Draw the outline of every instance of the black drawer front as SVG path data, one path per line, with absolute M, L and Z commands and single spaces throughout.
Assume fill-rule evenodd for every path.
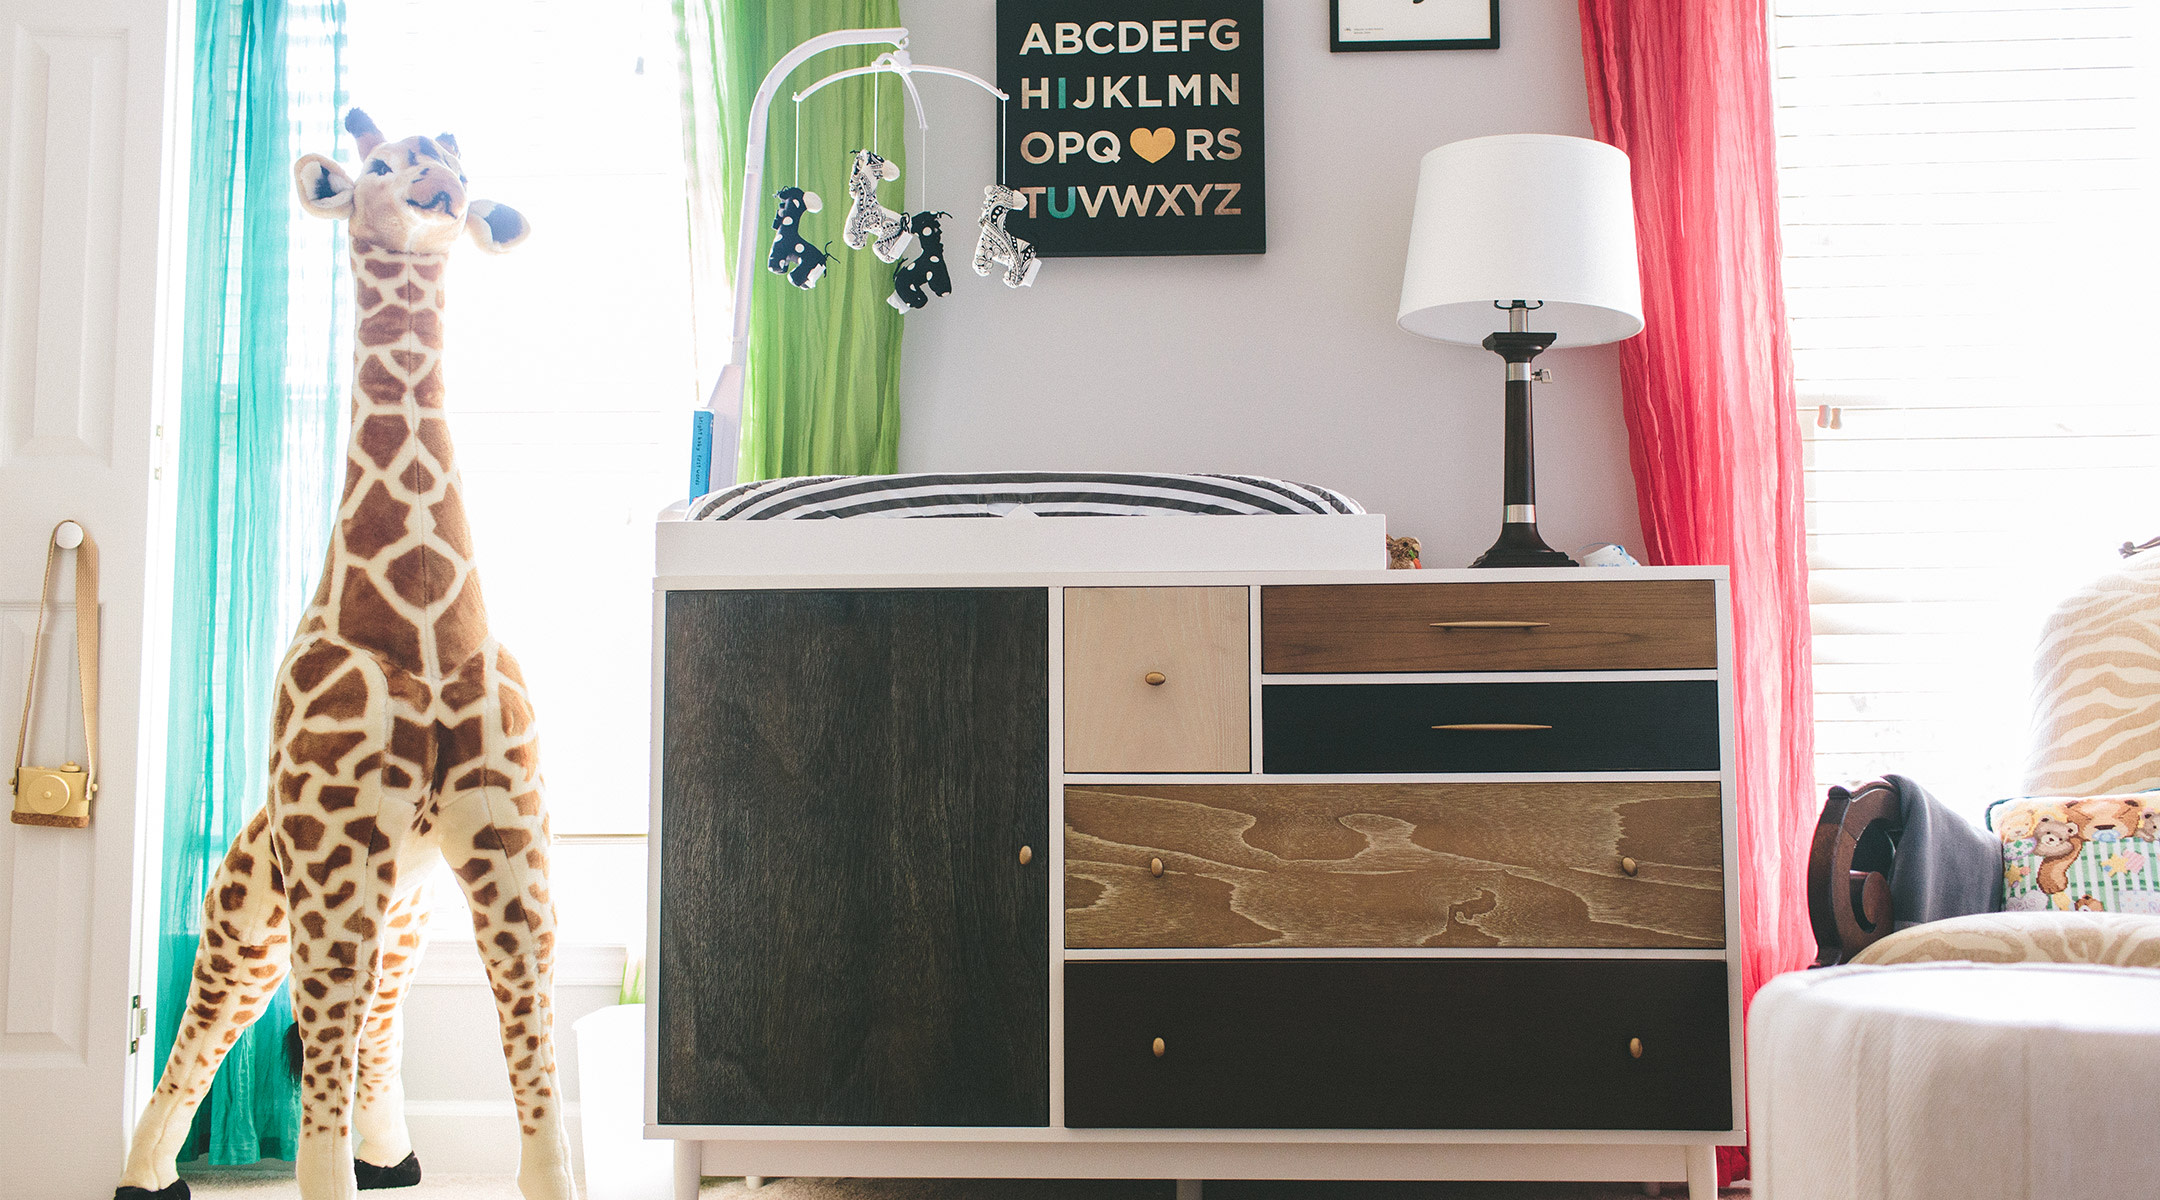
M 1715 680 L 1625 682 L 1274 685 L 1263 688 L 1263 762 L 1268 773 L 1306 773 L 1618 771 L 1714 771 L 1721 767 Z M 1434 726 L 1497 725 L 1547 726 L 1509 730 L 1438 729 Z
M 1067 963 L 1066 972 L 1066 1123 L 1079 1128 L 1481 1129 L 1727 1130 L 1732 1122 L 1725 965 L 1720 961 L 1391 959 L 1387 960 L 1188 960 Z

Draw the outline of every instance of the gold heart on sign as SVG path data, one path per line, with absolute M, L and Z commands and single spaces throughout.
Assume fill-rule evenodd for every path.
M 1153 130 L 1139 128 L 1132 131 L 1129 141 L 1134 152 L 1151 163 L 1161 160 L 1175 147 L 1176 135 L 1172 129 L 1166 127 Z

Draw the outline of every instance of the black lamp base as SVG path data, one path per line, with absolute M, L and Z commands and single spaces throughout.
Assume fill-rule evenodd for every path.
M 1474 568 L 1509 567 L 1572 567 L 1580 565 L 1565 553 L 1552 548 L 1543 542 L 1535 523 L 1504 523 L 1499 537 L 1493 545 L 1470 565 Z
M 1503 567 L 1570 567 L 1579 565 L 1567 555 L 1546 545 L 1538 531 L 1536 519 L 1531 411 L 1531 386 L 1535 375 L 1529 364 L 1557 339 L 1555 334 L 1527 331 L 1528 303 L 1519 300 L 1510 305 L 1496 305 L 1509 309 L 1510 331 L 1489 335 L 1482 345 L 1501 356 L 1507 365 L 1502 530 L 1495 544 L 1471 565 L 1476 568 Z

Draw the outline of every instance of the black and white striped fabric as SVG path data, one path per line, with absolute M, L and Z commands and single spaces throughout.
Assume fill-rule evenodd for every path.
M 687 520 L 755 520 L 868 517 L 884 518 L 1049 516 L 1248 515 L 1320 515 L 1365 513 L 1359 503 L 1331 489 L 1253 476 L 1206 474 L 1003 472 L 989 473 L 795 477 L 747 483 L 698 498 L 688 504 Z

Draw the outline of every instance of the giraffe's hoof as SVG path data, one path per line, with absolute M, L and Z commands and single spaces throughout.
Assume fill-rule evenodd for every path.
M 177 1179 L 165 1188 L 154 1191 L 132 1186 L 121 1186 L 116 1189 L 114 1200 L 189 1200 L 190 1192 L 186 1181 Z
M 401 1162 L 389 1167 L 377 1166 L 355 1158 L 354 1172 L 358 1190 L 394 1189 L 415 1186 L 421 1181 L 422 1172 L 416 1153 L 409 1153 Z

